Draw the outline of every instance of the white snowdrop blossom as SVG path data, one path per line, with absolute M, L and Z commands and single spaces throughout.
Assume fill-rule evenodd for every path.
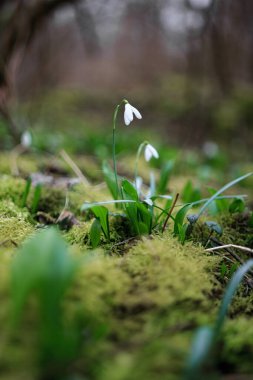
M 126 103 L 125 106 L 124 116 L 124 120 L 127 127 L 133 120 L 134 116 L 139 119 L 142 119 L 142 116 L 138 110 L 129 103 Z
M 144 202 L 150 206 L 153 206 L 153 202 L 151 198 L 146 198 L 145 197 Z
M 135 187 L 139 197 L 143 200 L 142 201 L 150 206 L 153 206 L 153 202 L 151 198 L 151 193 L 150 189 L 145 195 L 142 191 L 143 179 L 139 176 L 138 176 L 135 181 Z
M 153 157 L 157 159 L 159 158 L 159 155 L 157 151 L 151 144 L 147 144 L 145 147 L 144 156 L 145 156 L 145 160 L 148 162 Z
M 138 176 L 135 181 L 135 187 L 138 194 L 139 195 L 141 194 L 141 190 L 143 183 L 143 179 L 139 176 Z
M 30 132 L 28 131 L 24 131 L 21 136 L 21 145 L 26 148 L 30 147 L 32 143 L 32 137 Z

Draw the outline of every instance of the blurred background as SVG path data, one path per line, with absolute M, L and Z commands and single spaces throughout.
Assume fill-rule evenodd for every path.
M 54 151 L 67 145 L 77 152 L 89 149 L 90 144 L 85 144 L 85 139 L 96 131 L 98 136 L 111 135 L 111 120 L 114 107 L 124 96 L 143 113 L 143 121 L 134 127 L 143 133 L 149 133 L 173 145 L 181 147 L 195 147 L 212 153 L 220 147 L 241 160 L 250 158 L 253 138 L 253 0 L 123 0 L 1 0 L 0 8 L 0 148 L 9 149 L 19 142 L 22 131 L 28 130 L 33 134 L 34 145 Z M 98 147 L 101 141 L 100 155 L 104 138 L 93 143 Z

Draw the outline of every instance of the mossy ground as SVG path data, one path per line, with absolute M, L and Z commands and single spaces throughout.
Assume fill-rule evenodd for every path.
M 127 238 L 117 224 L 117 220 L 112 221 L 114 241 L 110 244 L 104 244 L 96 251 L 91 251 L 88 232 L 91 224 L 90 215 L 81 213 L 80 206 L 84 201 L 103 200 L 111 198 L 103 184 L 93 183 L 102 175 L 87 175 L 91 184 L 85 186 L 81 183 L 69 189 L 68 182 L 44 185 L 36 213 L 31 212 L 34 193 L 33 187 L 23 208 L 22 202 L 27 176 L 32 172 L 51 167 L 51 160 L 25 157 L 19 160 L 21 176 L 15 178 L 10 175 L 9 156 L 2 155 L 0 162 L 1 176 L 0 181 L 0 290 L 1 306 L 0 319 L 3 330 L 0 340 L 1 357 L 0 362 L 0 377 L 4 380 L 17 380 L 47 379 L 38 365 L 36 321 L 32 305 L 27 308 L 22 328 L 10 339 L 8 332 L 9 288 L 9 275 L 12 258 L 16 253 L 16 246 L 20 246 L 24 240 L 49 224 L 57 224 L 57 219 L 65 206 L 67 196 L 69 201 L 67 210 L 76 218 L 77 222 L 70 225 L 61 232 L 70 246 L 71 254 L 82 260 L 74 283 L 65 300 L 64 307 L 69 315 L 75 310 L 90 316 L 97 324 L 101 337 L 82 349 L 66 371 L 77 375 L 70 379 L 123 380 L 161 379 L 166 380 L 180 379 L 182 375 L 194 332 L 200 326 L 213 323 L 228 279 L 221 277 L 220 268 L 223 260 L 222 256 L 205 252 L 201 239 L 181 245 L 169 230 L 163 235 L 159 234 L 127 242 L 119 249 L 114 249 L 116 243 Z M 222 373 L 241 374 L 246 373 L 251 379 L 253 353 L 252 304 L 252 292 L 246 292 L 243 288 L 233 303 L 221 340 L 217 364 L 212 378 L 222 378 Z M 240 244 L 249 243 L 253 233 L 245 222 L 246 215 L 223 216 L 224 241 Z M 71 171 L 61 163 L 60 168 L 65 171 L 65 177 L 69 178 Z M 85 160 L 80 159 L 80 167 L 86 168 Z M 176 178 L 174 186 L 179 186 L 181 179 Z M 58 171 L 53 178 L 61 177 Z M 55 380 L 62 380 L 62 378 L 51 378 Z

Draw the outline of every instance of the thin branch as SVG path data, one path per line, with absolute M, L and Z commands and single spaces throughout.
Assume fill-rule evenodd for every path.
M 169 211 L 163 226 L 162 233 L 164 232 L 169 219 L 170 218 L 175 207 L 179 197 L 179 193 L 177 193 L 173 203 Z
M 79 167 L 77 165 L 70 157 L 65 150 L 61 150 L 60 153 L 60 155 L 63 159 L 70 167 L 80 180 L 83 184 L 85 187 L 90 186 L 90 182 L 88 180 L 83 174 Z
M 222 249 L 233 248 L 237 249 L 253 254 L 253 250 L 247 247 L 237 245 L 233 244 L 225 244 L 227 245 L 223 245 L 216 247 L 209 248 L 205 250 L 207 252 L 211 252 Z

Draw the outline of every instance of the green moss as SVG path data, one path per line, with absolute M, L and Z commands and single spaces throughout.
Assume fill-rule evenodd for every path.
M 31 223 L 29 215 L 27 210 L 22 210 L 17 207 L 13 202 L 8 200 L 4 201 L 2 200 L 0 203 L 0 230 L 1 242 L 4 242 L 5 247 L 7 245 L 19 244 L 28 236 L 34 231 L 34 227 Z
M 222 336 L 221 337 L 222 347 L 220 359 L 220 366 L 227 369 L 228 372 L 232 373 L 236 371 L 240 373 L 252 373 L 252 369 L 253 347 L 252 343 L 253 341 L 253 332 L 252 319 L 242 316 L 232 320 L 228 320 L 225 324 Z
M 16 166 L 17 166 L 18 169 L 21 175 L 26 176 L 30 175 L 29 174 L 38 170 L 38 162 L 40 162 L 39 158 L 36 156 L 26 154 L 22 154 L 15 158 L 14 151 L 13 151 L 9 153 L 5 152 L 0 154 L 0 173 L 10 175 Z
M 223 228 L 222 242 L 225 244 L 232 244 L 245 246 L 249 247 L 253 247 L 253 229 L 250 225 L 249 221 L 250 217 L 250 213 L 246 212 L 242 212 L 244 213 L 226 214 L 219 216 L 219 221 Z M 241 250 L 240 254 L 245 255 Z
M 107 257 L 100 253 L 92 257 L 87 264 L 81 267 L 75 288 L 75 299 L 85 306 L 85 310 L 103 319 L 109 328 L 109 339 L 103 344 L 101 360 L 105 361 L 105 372 L 101 378 L 106 379 L 151 378 L 172 378 L 180 373 L 190 345 L 192 333 L 199 324 L 210 322 L 214 319 L 215 307 L 211 294 L 217 285 L 212 272 L 217 264 L 218 258 L 204 255 L 202 249 L 189 244 L 183 247 L 174 239 L 168 236 L 165 238 L 157 237 L 153 239 L 144 238 L 123 257 Z
M 0 177 L 1 184 L 0 189 L 0 200 L 9 200 L 13 201 L 16 205 L 21 205 L 22 196 L 24 191 L 26 182 L 23 179 L 19 178 L 15 178 L 5 175 L 4 175 Z
M 80 225 L 76 225 L 71 228 L 65 235 L 66 240 L 71 244 L 74 245 L 82 246 L 87 244 L 89 241 L 89 233 L 92 222 L 92 221 L 88 222 L 82 223 Z

